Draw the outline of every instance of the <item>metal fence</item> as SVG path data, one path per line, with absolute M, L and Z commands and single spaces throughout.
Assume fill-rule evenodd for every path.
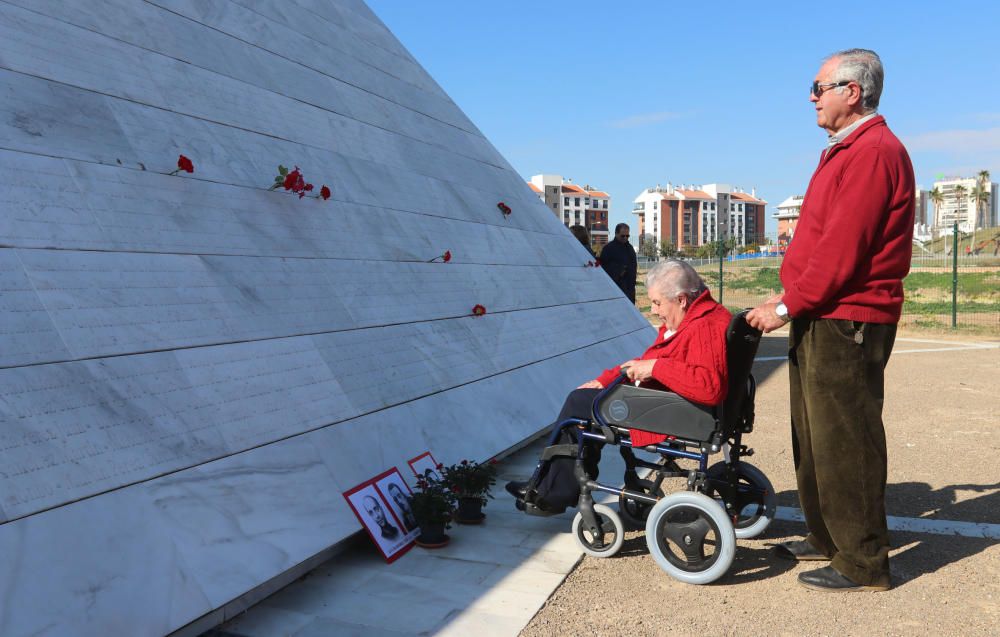
M 968 254 L 950 249 L 948 254 L 914 253 L 909 274 L 904 281 L 904 305 L 900 325 L 906 327 L 951 330 L 1000 335 L 1000 256 L 989 254 Z M 782 256 L 754 256 L 740 255 L 740 258 L 692 259 L 688 260 L 703 277 L 717 299 L 732 310 L 756 306 L 782 288 L 778 277 Z M 641 299 L 637 299 L 641 310 L 648 311 Z M 652 265 L 652 261 L 645 261 L 645 267 Z

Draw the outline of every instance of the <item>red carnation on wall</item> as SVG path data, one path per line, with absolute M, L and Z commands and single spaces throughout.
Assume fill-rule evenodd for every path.
M 330 199 L 331 194 L 330 189 L 325 185 L 323 185 L 320 190 L 320 197 L 324 200 Z
M 194 173 L 194 166 L 192 160 L 182 154 L 178 157 L 177 168 L 168 174 L 171 175 L 175 175 L 182 171 L 189 173 Z
M 452 257 L 450 250 L 447 250 L 444 254 L 437 256 L 427 262 L 431 263 L 435 262 L 439 259 L 444 263 L 448 263 Z
M 475 316 L 483 316 L 486 312 L 486 308 L 480 304 L 476 304 L 472 309 L 472 314 Z
M 505 217 L 509 216 L 512 212 L 511 208 L 501 201 L 497 205 L 498 208 L 502 213 Z

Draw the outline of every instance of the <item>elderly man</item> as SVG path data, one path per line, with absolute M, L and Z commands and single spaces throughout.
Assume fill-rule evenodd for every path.
M 803 561 L 831 560 L 830 565 L 798 575 L 805 587 L 825 591 L 887 590 L 890 586 L 889 545 L 884 499 L 887 469 L 885 434 L 881 416 L 884 394 L 884 370 L 892 349 L 903 300 L 902 280 L 909 271 L 914 214 L 914 175 L 908 154 L 877 112 L 883 81 L 883 66 L 873 51 L 853 49 L 833 54 L 823 63 L 811 86 L 810 100 L 816 108 L 818 125 L 830 134 L 806 193 L 795 235 L 779 272 L 784 291 L 748 314 L 749 323 L 767 332 L 790 321 L 789 362 L 793 453 L 800 501 L 809 532 L 805 540 L 787 542 L 777 547 L 778 556 Z
M 601 266 L 629 300 L 635 303 L 635 285 L 637 273 L 637 258 L 635 252 L 629 242 L 630 232 L 629 225 L 620 222 L 616 227 L 614 240 L 607 243 L 602 250 L 600 257 Z
M 626 370 L 629 380 L 642 386 L 670 390 L 696 403 L 714 405 L 724 400 L 727 389 L 727 375 L 725 333 L 731 318 L 730 312 L 713 300 L 701 278 L 688 263 L 668 259 L 651 269 L 645 278 L 653 312 L 662 322 L 657 338 L 639 359 L 632 359 L 605 371 L 595 379 L 585 383 L 568 395 L 555 426 L 569 418 L 590 418 L 592 405 L 597 393 L 620 375 L 620 370 Z M 557 458 L 549 463 L 533 484 L 528 482 L 511 482 L 505 488 L 518 499 L 518 508 L 523 508 L 526 499 L 544 510 L 558 512 L 576 503 L 579 496 L 579 485 L 573 473 L 574 458 Z M 589 475 L 596 480 L 600 455 L 599 447 L 588 442 L 584 462 Z M 632 445 L 639 447 L 662 441 L 666 436 L 633 430 L 631 434 Z

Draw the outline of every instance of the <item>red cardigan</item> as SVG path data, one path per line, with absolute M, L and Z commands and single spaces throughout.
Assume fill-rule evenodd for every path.
M 915 201 L 915 185 L 912 165 L 904 147 L 888 128 L 883 117 L 877 116 L 861 126 L 823 155 L 809 183 L 793 238 L 781 266 L 780 276 L 784 290 L 783 301 L 792 317 L 832 318 L 878 323 L 897 323 L 901 312 L 903 299 L 902 279 L 908 274 L 911 259 Z
M 731 319 L 730 311 L 713 300 L 708 290 L 694 300 L 674 334 L 664 340 L 666 327 L 662 325 L 654 343 L 646 350 L 640 359 L 657 359 L 652 371 L 652 380 L 641 383 L 645 387 L 670 390 L 693 402 L 713 406 L 724 401 L 728 387 L 725 334 Z M 631 429 L 631 441 L 634 446 L 643 446 L 663 441 L 666 436 Z M 620 368 L 616 366 L 603 372 L 596 380 L 606 387 L 619 376 Z

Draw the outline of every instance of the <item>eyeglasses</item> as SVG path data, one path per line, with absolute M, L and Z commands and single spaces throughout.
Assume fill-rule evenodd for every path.
M 852 79 L 838 82 L 821 84 L 819 81 L 814 81 L 811 85 L 810 90 L 810 94 L 816 96 L 818 99 L 827 90 L 834 87 L 841 87 L 846 86 L 852 82 Z
M 628 234 L 618 234 L 620 235 L 616 235 L 620 238 L 628 238 L 631 236 Z

